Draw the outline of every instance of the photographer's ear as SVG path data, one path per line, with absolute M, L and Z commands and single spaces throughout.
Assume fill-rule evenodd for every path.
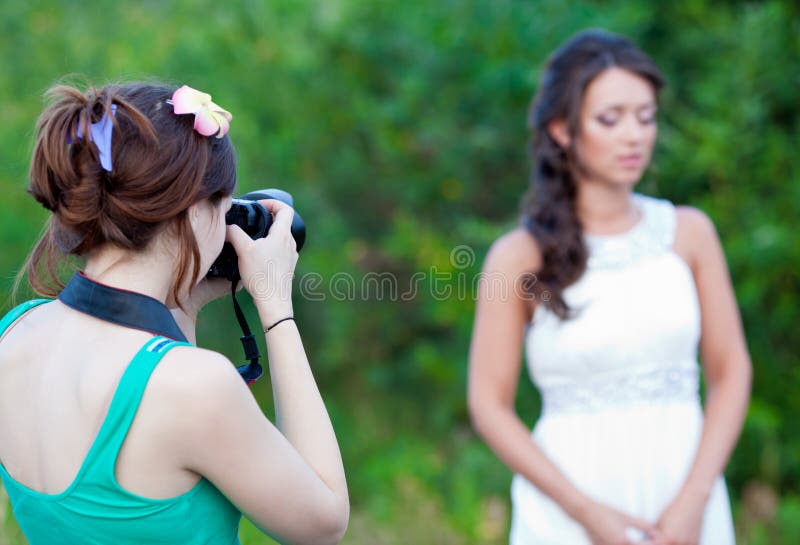
M 207 233 L 212 228 L 215 211 L 213 206 L 208 199 L 203 199 L 191 205 L 187 210 L 187 215 L 193 230 L 197 234 Z
M 559 118 L 551 120 L 547 125 L 547 130 L 552 139 L 564 150 L 568 149 L 571 141 L 566 119 Z
M 202 213 L 202 208 L 204 205 L 204 201 L 202 200 L 196 202 L 190 206 L 187 210 L 187 215 L 189 219 L 191 225 L 194 231 L 198 233 L 202 225 L 201 226 L 203 214 Z

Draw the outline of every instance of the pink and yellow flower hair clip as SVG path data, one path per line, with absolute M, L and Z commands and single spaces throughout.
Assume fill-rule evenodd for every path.
M 217 139 L 225 136 L 229 129 L 229 123 L 232 118 L 232 114 L 210 100 L 212 96 L 185 85 L 175 91 L 167 103 L 172 104 L 176 115 L 191 114 L 195 115 L 194 129 L 202 135 L 207 136 L 216 135 Z

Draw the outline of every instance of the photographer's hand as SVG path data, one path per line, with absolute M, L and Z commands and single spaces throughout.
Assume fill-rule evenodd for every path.
M 227 225 L 226 240 L 233 245 L 239 259 L 240 281 L 236 291 L 246 287 L 253 298 L 263 324 L 267 326 L 284 317 L 292 316 L 291 289 L 294 268 L 298 256 L 295 242 L 291 234 L 291 224 L 294 211 L 290 206 L 273 199 L 257 201 L 273 214 L 274 220 L 267 237 L 254 241 L 236 225 Z M 195 287 L 189 297 L 181 302 L 183 308 L 176 307 L 170 309 L 178 325 L 191 343 L 196 344 L 195 328 L 198 314 L 209 303 L 231 293 L 231 282 L 222 278 L 204 278 Z
M 234 246 L 238 259 L 241 282 L 253 298 L 263 325 L 268 326 L 280 319 L 293 315 L 293 310 L 291 296 L 294 271 L 298 256 L 295 241 L 291 233 L 291 227 L 294 211 L 289 205 L 275 199 L 258 200 L 275 218 L 266 237 L 253 240 L 237 225 L 228 225 L 226 239 Z
M 339 541 L 349 519 L 349 504 L 346 479 L 337 440 L 328 414 L 313 375 L 296 323 L 288 319 L 265 334 L 269 368 L 275 406 L 275 416 L 278 429 L 316 475 L 323 486 L 312 486 L 307 490 L 316 496 L 322 511 L 329 514 L 314 519 L 329 519 L 328 527 L 338 528 L 335 540 Z M 237 226 L 228 226 L 228 241 L 233 244 L 239 259 L 239 269 L 245 289 L 252 295 L 263 326 L 269 326 L 293 313 L 291 297 L 292 279 L 298 256 L 295 242 L 290 232 L 294 210 L 278 200 L 260 200 L 262 204 L 274 215 L 274 222 L 265 238 L 253 240 Z

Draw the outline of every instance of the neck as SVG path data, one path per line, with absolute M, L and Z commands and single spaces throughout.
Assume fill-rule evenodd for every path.
M 88 256 L 84 270 L 85 275 L 91 279 L 106 285 L 147 295 L 167 305 L 171 299 L 170 293 L 174 274 L 174 258 L 166 255 L 160 255 L 154 251 L 133 252 L 114 247 L 106 246 L 97 250 Z
M 637 222 L 639 212 L 631 200 L 632 187 L 579 182 L 576 206 L 576 211 L 585 231 L 598 233 L 615 232 L 624 230 Z

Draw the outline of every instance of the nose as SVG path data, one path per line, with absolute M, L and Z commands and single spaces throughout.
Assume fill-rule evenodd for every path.
M 636 118 L 634 114 L 630 114 L 626 116 L 623 126 L 623 138 L 627 143 L 636 144 L 641 143 L 648 128 Z

